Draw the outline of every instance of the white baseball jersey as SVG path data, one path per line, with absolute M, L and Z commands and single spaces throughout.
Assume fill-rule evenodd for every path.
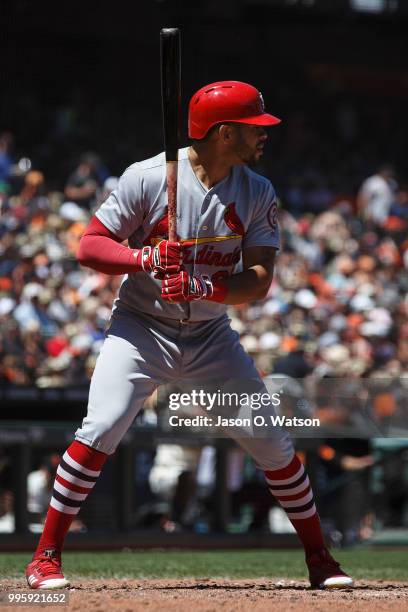
M 279 247 L 279 233 L 275 192 L 269 180 L 257 174 L 245 166 L 234 166 L 229 176 L 208 190 L 195 175 L 188 157 L 187 147 L 179 150 L 177 206 L 177 228 L 178 238 L 186 247 L 184 264 L 187 271 L 204 274 L 214 279 L 231 275 L 240 261 L 242 249 L 259 246 Z M 130 248 L 140 248 L 145 245 L 153 245 L 168 236 L 166 178 L 164 152 L 152 158 L 135 163 L 126 170 L 120 179 L 118 187 L 98 209 L 95 215 L 107 228 L 123 240 L 128 239 Z M 138 272 L 124 276 L 116 303 L 134 311 L 177 320 L 203 321 L 216 318 L 225 313 L 227 305 L 204 300 L 178 304 L 164 302 L 161 298 L 161 282 L 145 272 Z

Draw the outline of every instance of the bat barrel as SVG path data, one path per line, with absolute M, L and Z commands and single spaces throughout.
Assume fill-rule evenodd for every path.
M 178 28 L 163 28 L 160 33 L 161 66 L 162 102 L 164 139 L 166 162 L 166 174 L 168 209 L 169 233 L 169 240 L 177 241 L 177 186 L 178 152 L 180 137 L 181 84 L 181 65 L 180 32 Z
M 180 32 L 178 28 L 163 28 L 160 33 L 161 65 L 162 103 L 164 139 L 165 145 L 166 161 L 175 161 L 177 160 L 180 137 L 180 119 L 181 97 L 181 63 L 180 40 Z

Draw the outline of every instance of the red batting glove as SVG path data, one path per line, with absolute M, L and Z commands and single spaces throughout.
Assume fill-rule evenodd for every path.
M 160 275 L 177 273 L 181 270 L 183 261 L 183 254 L 181 242 L 173 242 L 166 240 L 162 240 L 154 247 L 146 246 L 141 249 L 141 264 L 144 271 Z
M 161 296 L 164 301 L 173 302 L 188 302 L 196 300 L 210 299 L 213 293 L 213 286 L 208 276 L 204 276 L 200 274 L 191 275 L 185 271 L 180 271 L 178 274 L 168 275 L 162 280 L 162 289 Z

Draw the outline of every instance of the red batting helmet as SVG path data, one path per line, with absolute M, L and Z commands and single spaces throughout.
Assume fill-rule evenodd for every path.
M 204 137 L 210 128 L 218 123 L 232 122 L 256 125 L 268 126 L 280 123 L 280 119 L 265 112 L 263 99 L 261 94 L 254 86 L 238 81 L 221 81 L 207 85 L 196 92 L 190 100 L 188 121 L 189 137 L 193 139 L 200 139 Z

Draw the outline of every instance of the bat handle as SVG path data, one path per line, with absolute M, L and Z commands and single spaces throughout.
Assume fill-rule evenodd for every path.
M 170 241 L 177 241 L 177 183 L 178 161 L 166 161 L 167 194 L 168 198 L 168 226 L 169 230 L 168 233 Z

